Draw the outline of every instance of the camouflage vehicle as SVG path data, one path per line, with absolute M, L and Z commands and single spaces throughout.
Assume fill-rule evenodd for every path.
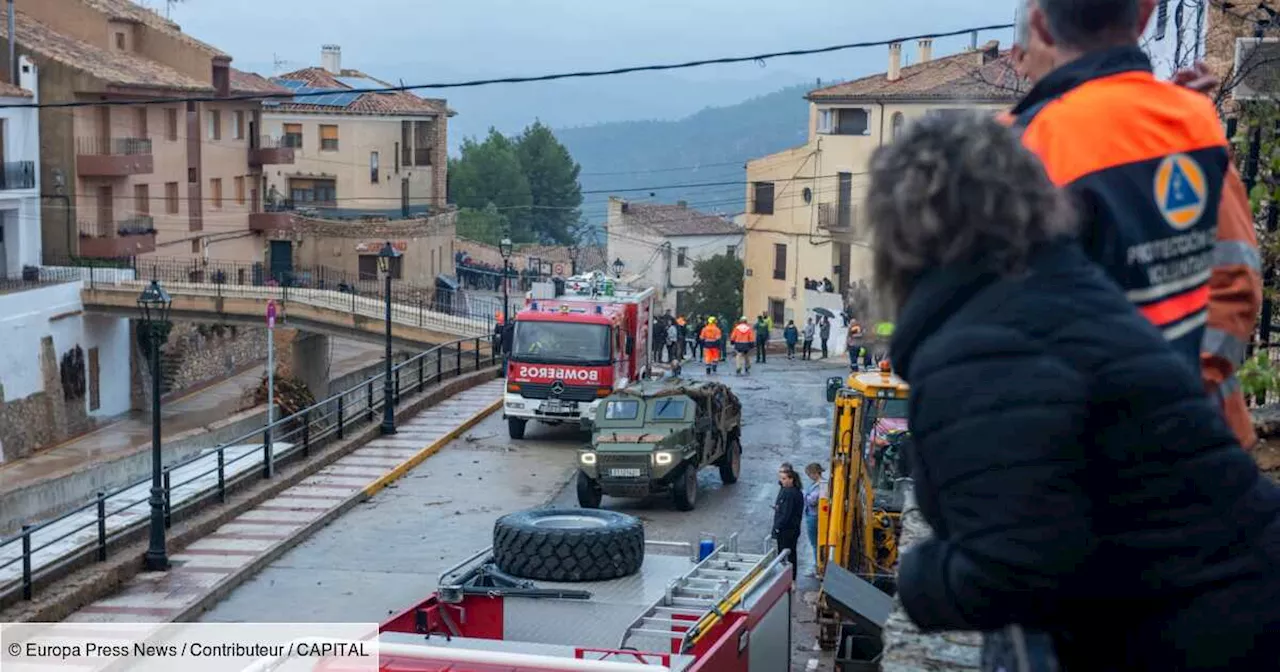
M 667 380 L 642 381 L 615 392 L 600 403 L 597 410 L 591 446 L 579 451 L 577 489 L 579 504 L 585 508 L 599 508 L 603 496 L 638 497 L 669 491 L 678 510 L 687 511 L 695 508 L 697 497 L 697 472 L 704 467 L 718 467 L 722 483 L 731 484 L 738 480 L 741 463 L 741 403 L 729 387 L 717 382 Z

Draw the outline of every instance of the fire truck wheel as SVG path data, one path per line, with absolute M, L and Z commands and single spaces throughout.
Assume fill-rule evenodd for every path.
M 671 484 L 673 500 L 676 509 L 680 511 L 690 511 L 695 508 L 698 494 L 697 469 L 693 464 L 686 464 L 675 478 Z
M 583 508 L 596 509 L 600 507 L 603 495 L 601 487 L 583 472 L 579 471 L 577 477 L 577 482 L 576 487 L 579 506 Z
M 736 483 L 739 478 L 741 466 L 741 451 L 740 440 L 735 436 L 730 439 L 726 454 L 718 461 L 719 472 L 722 483 L 727 485 Z
M 511 418 L 507 419 L 510 439 L 520 440 L 524 438 L 525 431 L 527 424 L 527 419 Z
M 564 582 L 602 581 L 628 576 L 640 571 L 644 555 L 644 531 L 642 522 L 635 517 L 617 512 L 597 509 L 541 509 L 512 513 L 499 518 L 494 525 L 493 558 L 499 569 L 516 577 L 536 580 Z

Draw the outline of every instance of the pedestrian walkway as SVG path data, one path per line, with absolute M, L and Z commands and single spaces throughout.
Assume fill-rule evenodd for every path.
M 432 406 L 399 425 L 396 435 L 378 438 L 218 528 L 208 536 L 171 555 L 172 568 L 165 572 L 141 573 L 130 580 L 120 592 L 84 607 L 66 620 L 76 622 L 166 622 L 187 616 L 200 609 L 219 584 L 239 573 L 252 573 L 257 567 L 297 541 L 312 527 L 319 527 L 359 501 L 381 489 L 430 456 L 470 426 L 499 407 L 504 381 L 496 380 L 471 389 Z

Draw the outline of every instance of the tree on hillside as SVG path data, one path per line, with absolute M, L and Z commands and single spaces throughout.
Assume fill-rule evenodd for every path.
M 579 220 L 582 195 L 578 179 L 580 167 L 550 129 L 538 120 L 514 139 L 515 150 L 530 187 L 533 208 L 512 218 L 522 220 L 542 243 L 568 244 L 574 241 L 573 228 Z
M 527 221 L 510 213 L 526 212 L 533 202 L 529 182 L 524 173 L 513 143 L 493 128 L 482 143 L 468 137 L 463 142 L 459 159 L 449 162 L 449 197 L 459 208 L 482 212 L 493 206 L 497 212 L 506 214 L 512 226 L 511 237 L 515 242 L 530 242 L 535 240 L 534 232 L 527 227 Z
M 742 261 L 736 257 L 727 255 L 719 255 L 694 262 L 695 281 L 690 290 L 687 312 L 690 315 L 714 315 L 730 321 L 735 320 L 742 312 L 744 267 Z
M 463 208 L 458 211 L 456 223 L 458 237 L 477 241 L 496 246 L 508 229 L 510 225 L 509 219 L 499 211 L 495 204 L 491 203 L 483 209 Z

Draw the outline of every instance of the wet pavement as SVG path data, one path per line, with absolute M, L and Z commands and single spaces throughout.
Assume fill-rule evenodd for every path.
M 576 450 L 586 437 L 571 428 L 530 425 L 525 441 L 510 441 L 502 417 L 494 414 L 409 473 L 404 479 L 352 510 L 274 562 L 201 618 L 205 621 L 296 621 L 301 613 L 311 621 L 382 621 L 391 613 L 411 606 L 433 592 L 439 572 L 491 543 L 492 521 L 505 513 L 548 503 L 576 507 L 574 488 L 566 487 L 574 470 Z M 667 496 L 638 500 L 605 498 L 604 507 L 631 513 L 645 521 L 647 539 L 691 541 L 703 534 L 715 534 L 721 541 L 738 532 L 744 550 L 761 547 L 771 526 L 778 463 L 789 460 L 799 469 L 809 462 L 828 462 L 829 407 L 824 397 L 826 378 L 847 371 L 840 358 L 814 362 L 788 361 L 779 357 L 753 367 L 750 378 L 721 373 L 716 378 L 734 387 L 744 403 L 742 478 L 733 486 L 722 485 L 715 469 L 702 471 L 697 509 L 678 513 Z M 792 670 L 804 670 L 809 660 L 821 658 L 820 669 L 830 669 L 832 657 L 816 652 L 812 602 L 818 583 L 803 573 L 812 567 L 813 550 L 801 542 L 802 573 L 794 607 Z
M 151 442 L 151 423 L 148 413 L 136 412 L 117 419 L 90 433 L 44 450 L 25 458 L 0 465 L 0 493 L 28 486 L 34 482 L 74 471 L 88 464 L 128 454 Z M 242 409 L 245 391 L 258 385 L 264 369 L 261 365 L 171 401 L 162 403 L 162 427 L 165 438 L 204 427 L 235 414 Z M 380 347 L 339 339 L 332 339 L 331 376 L 335 378 L 360 369 L 381 355 Z

